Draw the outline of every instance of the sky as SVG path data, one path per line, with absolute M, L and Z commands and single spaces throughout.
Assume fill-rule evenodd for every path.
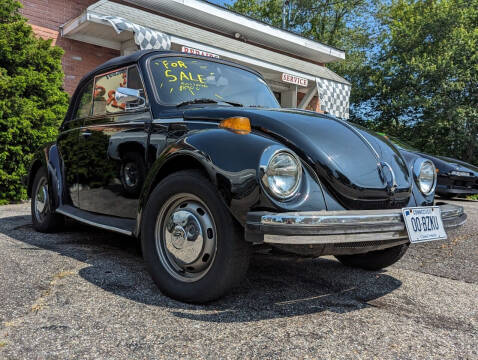
M 218 5 L 225 6 L 225 5 L 234 3 L 234 0 L 207 0 L 210 2 Z

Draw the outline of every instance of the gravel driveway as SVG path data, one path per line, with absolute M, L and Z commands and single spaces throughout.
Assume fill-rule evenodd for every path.
M 478 201 L 453 201 L 465 206 L 469 218 L 465 227 L 450 233 L 450 240 L 412 246 L 400 262 L 383 272 L 369 272 L 346 268 L 330 257 L 311 260 L 256 254 L 246 279 L 241 286 L 224 299 L 207 306 L 186 305 L 163 296 L 154 285 L 146 271 L 136 243 L 128 238 L 69 222 L 64 233 L 44 235 L 32 230 L 28 204 L 0 206 L 0 359 L 97 359 L 218 358 L 249 358 L 420 359 L 478 359 Z

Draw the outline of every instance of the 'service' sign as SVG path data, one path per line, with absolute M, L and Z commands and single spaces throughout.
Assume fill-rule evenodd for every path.
M 289 74 L 285 73 L 282 73 L 282 81 L 293 84 L 305 87 L 309 86 L 308 85 L 308 79 L 303 78 Z

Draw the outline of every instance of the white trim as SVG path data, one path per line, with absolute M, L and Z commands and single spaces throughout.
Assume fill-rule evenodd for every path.
M 60 26 L 60 32 L 61 36 L 70 35 L 68 34 L 73 34 L 78 31 L 81 30 L 82 27 L 86 26 L 86 22 L 88 19 L 87 11 L 84 11 L 81 15 L 77 17 L 72 19 L 66 23 Z
M 81 34 L 72 34 L 74 35 L 69 35 L 68 38 L 79 41 L 99 46 L 109 48 L 116 50 L 121 50 L 121 43 L 116 41 L 112 41 L 92 36 L 89 36 Z
M 129 231 L 115 227 L 108 225 L 103 224 L 94 222 L 80 217 L 72 214 L 68 212 L 61 209 L 56 209 L 55 212 L 59 213 L 66 216 L 89 225 L 108 230 L 124 234 L 129 236 L 133 235 L 132 231 Z
M 247 63 L 253 65 L 280 72 L 286 72 L 292 75 L 302 77 L 315 82 L 316 77 L 312 75 L 303 73 L 284 67 L 267 62 L 244 55 L 227 51 L 213 46 L 207 45 L 197 42 L 179 37 L 177 36 L 171 35 L 171 42 L 176 44 L 183 45 L 196 48 L 203 51 L 212 52 L 220 56 L 239 61 Z
M 222 58 L 227 58 L 241 62 L 247 65 L 251 65 L 281 73 L 287 73 L 291 75 L 304 78 L 310 81 L 316 82 L 317 75 L 313 75 L 296 70 L 264 60 L 252 57 L 251 55 L 246 55 L 199 42 L 195 40 L 191 40 L 183 37 L 170 34 L 171 43 L 183 46 L 190 47 L 216 54 Z M 76 18 L 71 20 L 62 26 L 62 35 L 73 39 L 111 48 L 117 50 L 121 50 L 121 42 L 81 34 L 81 29 L 86 26 L 89 22 L 111 26 L 107 21 L 101 19 L 100 15 L 90 10 L 90 6 L 83 14 Z M 323 72 L 329 72 L 338 77 L 340 77 L 325 67 L 323 67 Z M 347 83 L 345 79 L 342 81 L 335 81 L 341 83 Z M 104 4 L 109 2 L 107 0 L 103 0 Z M 331 79 L 327 76 L 322 77 L 326 79 Z M 99 3 L 95 3 L 94 6 L 99 6 Z
M 265 34 L 295 45 L 306 47 L 315 51 L 335 57 L 339 59 L 345 59 L 345 52 L 315 41 L 305 38 L 301 36 L 266 24 L 256 20 L 212 4 L 207 3 L 206 1 L 190 0 L 167 0 L 184 6 L 189 13 L 192 10 L 198 14 L 196 22 L 202 25 L 200 21 L 201 17 L 201 13 L 210 17 L 218 17 L 226 20 L 231 23 L 231 26 L 244 26 L 256 32 Z

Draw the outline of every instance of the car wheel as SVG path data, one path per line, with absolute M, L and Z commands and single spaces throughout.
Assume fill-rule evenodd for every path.
M 47 175 L 45 169 L 41 168 L 37 172 L 35 176 L 32 188 L 31 210 L 33 226 L 36 231 L 43 232 L 52 232 L 60 229 L 64 223 L 64 217 L 61 215 L 51 211 Z
M 199 171 L 178 171 L 162 180 L 151 194 L 144 211 L 141 236 L 143 254 L 151 276 L 162 292 L 177 300 L 194 303 L 206 303 L 222 296 L 242 279 L 248 268 L 250 253 L 250 245 L 244 240 L 243 230 L 232 217 L 228 210 L 219 197 L 215 188 Z
M 136 152 L 127 152 L 122 158 L 122 163 L 120 172 L 121 176 L 120 176 L 123 188 L 125 194 L 131 196 L 135 196 L 139 195 L 141 189 L 144 182 L 145 174 L 145 167 L 144 160 L 141 154 Z
M 339 255 L 335 256 L 341 263 L 347 266 L 355 267 L 360 268 L 367 270 L 379 270 L 389 266 L 395 263 L 402 258 L 408 248 L 409 244 L 405 244 L 381 250 L 373 251 L 364 254 L 346 255 Z

